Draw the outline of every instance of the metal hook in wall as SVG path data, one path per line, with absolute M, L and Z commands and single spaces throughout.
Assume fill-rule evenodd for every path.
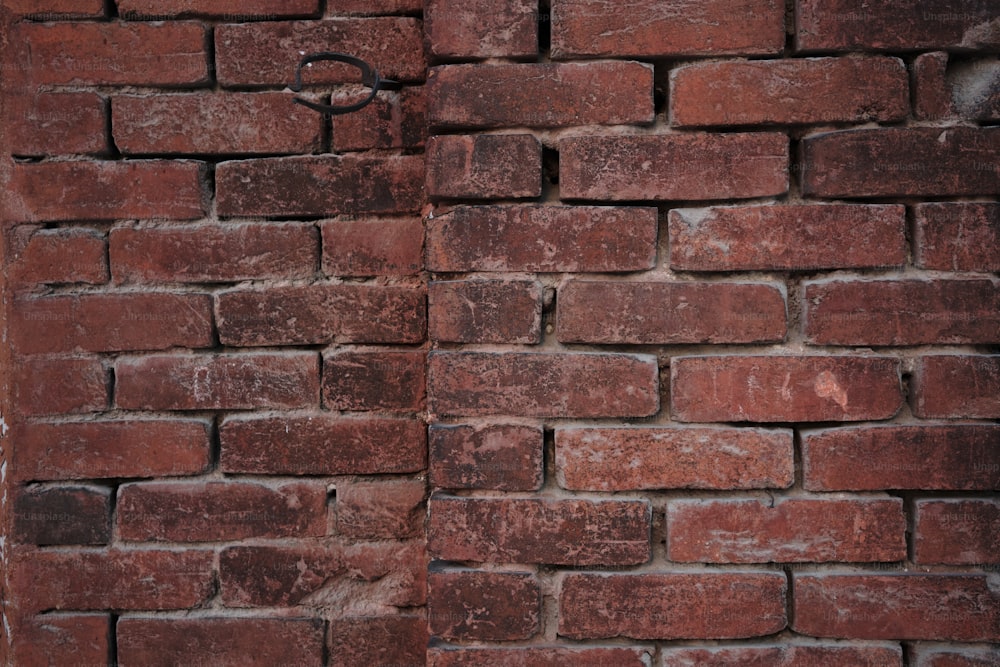
M 318 61 L 333 61 L 345 63 L 353 66 L 360 70 L 363 84 L 372 89 L 366 98 L 356 103 L 342 106 L 321 104 L 299 97 L 294 98 L 293 102 L 307 107 L 328 116 L 345 114 L 360 110 L 373 101 L 380 90 L 398 90 L 401 86 L 400 82 L 381 78 L 377 71 L 362 59 L 346 54 L 334 52 L 322 52 L 304 56 L 296 68 L 295 81 L 290 87 L 293 92 L 301 92 L 303 86 L 302 81 L 302 68 Z

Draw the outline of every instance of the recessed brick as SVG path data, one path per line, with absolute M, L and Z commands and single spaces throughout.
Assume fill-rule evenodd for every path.
M 916 206 L 915 251 L 915 262 L 917 266 L 930 270 L 993 272 L 1000 272 L 1000 204 L 955 202 L 951 203 L 925 203 Z
M 927 499 L 915 501 L 914 548 L 914 562 L 921 564 L 942 564 L 979 566 L 1000 564 L 1000 501 L 993 499 Z
M 111 538 L 111 510 L 110 489 L 106 487 L 75 486 L 71 487 L 29 487 L 15 493 L 13 513 L 14 536 L 20 543 L 44 546 L 51 545 L 96 545 L 107 544 Z
M 483 426 L 434 424 L 429 427 L 429 472 L 432 485 L 439 488 L 454 489 L 492 489 L 508 491 L 530 491 L 539 489 L 543 482 L 543 430 L 539 427 L 510 424 L 488 424 Z
M 431 634 L 448 639 L 485 641 L 507 641 L 528 639 L 539 632 L 541 625 L 541 592 L 539 583 L 533 574 L 513 572 L 442 571 L 429 573 L 428 620 Z
M 11 269 L 11 279 L 28 287 L 39 283 L 50 284 L 103 284 L 109 280 L 107 253 L 107 242 L 104 235 L 96 230 L 85 228 L 38 229 L 32 226 L 20 226 L 15 228 L 7 248 Z
M 421 220 L 414 218 L 367 220 L 350 220 L 326 222 L 320 225 L 323 242 L 322 267 L 326 275 L 350 277 L 376 276 L 413 275 L 421 271 L 424 265 L 423 252 L 424 228 Z
M 357 482 L 338 484 L 336 502 L 337 534 L 354 539 L 403 539 L 423 536 L 425 482 L 421 480 L 387 480 L 378 482 Z
M 650 207 L 526 206 L 480 206 L 458 207 L 444 215 L 427 219 L 427 262 L 429 270 L 441 272 L 481 271 L 486 272 L 524 271 L 533 272 L 623 272 L 650 269 L 655 265 L 657 233 L 657 210 Z
M 778 206 L 717 207 L 672 209 L 669 214 L 670 265 L 674 270 L 700 271 L 802 270 L 844 268 L 886 268 L 903 266 L 907 260 L 905 207 L 898 205 L 793 205 Z
M 12 371 L 14 404 L 21 415 L 58 415 L 100 412 L 108 407 L 109 377 L 100 360 L 93 358 L 28 358 L 19 360 Z
M 560 195 L 563 200 L 648 201 L 732 199 L 770 196 L 784 194 L 788 188 L 788 137 L 777 133 L 674 134 L 631 136 L 580 136 L 560 140 Z
M 774 283 L 726 283 L 620 282 L 573 280 L 560 287 L 557 300 L 558 338 L 563 343 L 637 344 L 746 343 L 777 342 L 784 340 L 787 331 L 784 287 Z
M 108 150 L 106 131 L 108 113 L 105 99 L 93 92 L 59 92 L 55 93 L 41 93 L 12 99 L 8 113 L 8 132 L 9 150 L 12 155 L 35 156 L 75 154 L 99 155 Z
M 913 379 L 911 403 L 914 414 L 921 418 L 979 418 L 990 419 L 1000 418 L 1000 356 L 935 355 L 918 358 Z
M 324 354 L 322 387 L 323 403 L 327 409 L 357 411 L 384 410 L 405 411 L 418 411 L 424 407 L 426 354 L 420 351 L 401 351 L 379 350 L 356 351 L 348 350 Z
M 450 135 L 429 137 L 426 148 L 427 163 L 426 188 L 428 196 L 433 199 L 504 199 L 533 198 L 541 195 L 542 181 L 542 149 L 538 139 L 531 135 Z
M 428 294 L 428 317 L 430 339 L 442 342 L 536 344 L 541 341 L 542 298 L 543 288 L 537 281 L 495 281 L 469 280 L 430 282 Z
M 581 491 L 616 491 L 677 488 L 720 489 L 786 488 L 793 483 L 793 451 L 792 432 L 785 430 L 707 428 L 628 428 L 564 427 L 555 431 L 555 456 L 557 480 L 563 488 Z

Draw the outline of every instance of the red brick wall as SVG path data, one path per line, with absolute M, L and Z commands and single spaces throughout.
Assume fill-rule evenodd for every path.
M 2 273 L 9 375 L 3 377 L 3 655 L 12 665 L 767 665 L 1000 666 L 1000 416 L 1000 37 L 995 6 L 981 1 L 867 3 L 856 0 L 550 0 L 298 0 L 275 3 L 214 0 L 5 0 Z M 289 85 L 302 52 L 349 51 L 403 84 L 358 113 L 329 120 L 293 103 Z M 363 95 L 350 68 L 318 63 L 305 73 L 308 98 L 343 103 Z

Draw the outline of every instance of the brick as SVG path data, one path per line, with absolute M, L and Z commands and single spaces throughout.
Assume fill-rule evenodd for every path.
M 28 60 L 25 64 L 30 67 L 32 80 L 37 84 L 66 85 L 120 85 L 175 86 L 205 85 L 210 81 L 206 26 L 196 22 L 131 23 L 123 22 L 99 23 L 49 23 L 20 24 L 16 30 L 18 39 L 27 45 Z
M 110 257 L 115 283 L 171 283 L 234 282 L 245 280 L 308 278 L 313 276 L 319 263 L 319 233 L 312 225 L 293 223 L 273 223 L 222 224 L 216 223 L 168 227 L 117 227 L 110 232 Z
M 820 498 L 783 499 L 770 506 L 756 499 L 669 501 L 667 507 L 668 559 L 679 562 L 724 563 L 808 562 L 886 562 L 906 560 L 906 524 L 902 499 L 827 500 Z
M 1000 663 L 1000 653 L 994 648 L 983 648 L 947 647 L 927 646 L 917 644 L 911 652 L 911 664 L 915 667 L 997 667 Z
M 540 489 L 544 480 L 543 432 L 541 427 L 514 424 L 460 425 L 432 424 L 429 429 L 429 473 L 432 486 L 450 489 L 488 489 L 508 491 L 532 491 Z
M 178 618 L 123 618 L 117 624 L 118 661 L 122 666 L 133 665 L 193 664 L 208 663 L 221 667 L 230 666 L 281 664 L 314 664 L 322 661 L 325 628 L 323 619 L 226 617 L 201 617 L 192 619 Z
M 906 69 L 901 59 L 886 57 L 856 57 L 716 62 L 688 65 L 672 70 L 670 76 L 671 123 L 678 126 L 718 126 L 764 124 L 792 125 L 843 122 L 898 121 L 906 117 L 909 110 L 909 94 Z
M 538 51 L 538 5 L 531 0 L 505 0 L 497 1 L 429 0 L 424 9 L 424 26 L 431 55 L 440 58 L 536 58 Z
M 560 195 L 562 199 L 626 201 L 705 200 L 763 197 L 784 194 L 788 188 L 788 140 L 785 135 L 773 133 L 742 133 L 720 134 L 694 133 L 633 136 L 580 136 L 560 140 Z
M 934 490 L 992 490 L 1000 487 L 1000 450 L 994 446 L 1000 436 L 1000 425 L 923 424 L 919 425 L 828 429 L 802 432 L 802 454 L 805 488 L 814 491 L 858 491 L 892 489 Z
M 440 494 L 429 501 L 428 548 L 431 557 L 451 561 L 498 562 L 585 566 L 590 565 L 632 565 L 648 562 L 650 555 L 650 508 L 646 501 L 600 501 L 448 497 Z
M 793 482 L 794 451 L 791 431 L 783 430 L 709 428 L 630 428 L 562 427 L 555 431 L 555 460 L 557 481 L 562 488 L 580 491 L 618 491 L 677 488 L 720 489 L 789 488 Z
M 210 465 L 210 443 L 207 423 L 201 421 L 159 420 L 133 420 L 129 421 L 86 421 L 50 423 L 22 423 L 14 426 L 13 438 L 19 445 L 12 451 L 12 475 L 19 481 L 71 480 L 82 479 L 161 477 L 192 475 L 206 472 Z
M 425 482 L 421 480 L 388 480 L 379 482 L 354 482 L 336 485 L 336 505 L 337 531 L 339 535 L 355 539 L 403 539 L 423 536 Z
M 854 639 L 929 640 L 973 642 L 980 641 L 996 641 L 1000 632 L 998 594 L 986 576 L 975 575 L 899 574 L 892 575 L 816 574 L 795 573 L 793 579 L 796 603 L 792 629 L 797 633 L 821 637 L 838 637 Z
M 7 247 L 9 253 L 12 280 L 28 286 L 41 283 L 46 284 L 102 284 L 108 281 L 107 243 L 103 234 L 97 230 L 82 228 L 39 229 L 31 226 L 16 227 L 13 233 L 14 237 Z
M 1000 501 L 989 499 L 927 499 L 915 501 L 914 562 L 921 564 L 944 564 L 981 566 L 985 564 L 1000 564 Z
M 410 149 L 422 147 L 427 137 L 427 103 L 423 86 L 404 87 L 400 92 L 389 91 L 381 92 L 369 105 L 358 111 L 333 117 L 332 145 L 335 152 L 359 151 L 382 148 Z M 334 92 L 332 99 L 333 104 L 349 105 L 364 97 L 356 92 Z
M 917 360 L 911 396 L 911 408 L 918 418 L 978 418 L 991 419 L 1000 418 L 1000 356 L 935 355 L 922 357 Z
M 78 610 L 120 610 L 125 611 L 187 609 L 207 603 L 213 595 L 213 555 L 211 551 L 121 550 L 44 550 L 22 549 L 13 554 L 11 573 L 12 589 L 32 592 L 21 599 L 23 612 Z
M 674 357 L 671 366 L 671 413 L 677 421 L 727 422 L 734 421 L 783 422 L 816 421 L 866 421 L 892 418 L 902 406 L 899 361 L 885 357 L 789 356 L 720 356 L 716 357 Z
M 576 648 L 557 646 L 509 648 L 441 647 L 430 647 L 427 652 L 427 667 L 472 667 L 488 664 L 499 664 L 519 665 L 526 667 L 558 667 L 569 664 L 585 667 L 597 667 L 601 665 L 613 665 L 617 667 L 645 667 L 650 664 L 652 649 L 621 647 Z
M 811 343 L 823 345 L 863 345 L 867 346 L 898 345 L 1000 343 L 1000 289 L 990 280 L 831 280 L 805 282 L 805 333 Z
M 17 15 L 48 21 L 64 18 L 93 18 L 105 16 L 103 0 L 6 0 L 3 7 Z
M 386 17 L 338 19 L 319 21 L 276 21 L 222 25 L 215 29 L 215 49 L 219 82 L 224 86 L 251 86 L 286 85 L 290 81 L 303 54 L 330 51 L 349 53 L 369 63 L 382 77 L 402 81 L 422 81 L 425 75 L 426 65 L 420 21 L 414 18 Z M 323 84 L 361 82 L 358 68 L 338 63 L 316 63 L 303 74 L 303 84 Z
M 656 413 L 659 407 L 658 370 L 655 358 L 650 356 L 623 354 L 432 352 L 428 360 L 428 395 L 430 412 L 439 415 L 485 415 L 504 414 L 539 417 L 605 417 L 648 416 Z M 616 393 L 607 394 L 606 387 L 617 387 Z
M 624 272 L 651 269 L 655 265 L 657 234 L 657 209 L 650 207 L 627 207 L 549 206 L 524 205 L 520 206 L 476 206 L 458 207 L 444 215 L 427 219 L 427 269 L 439 272 L 502 272 L 515 271 L 538 272 Z
M 348 351 L 329 352 L 323 356 L 322 404 L 328 409 L 365 411 L 374 410 L 419 411 L 424 407 L 426 353 L 419 351 Z
M 422 221 L 416 218 L 378 219 L 332 221 L 319 224 L 322 234 L 322 264 L 324 273 L 331 276 L 352 277 L 414 275 L 420 272 L 424 267 L 423 253 L 424 229 Z
M 343 214 L 414 213 L 423 205 L 424 160 L 421 156 L 349 156 L 310 156 L 255 159 L 220 163 L 216 169 L 217 210 L 220 216 L 273 216 L 282 217 L 311 216 L 326 217 Z
M 948 69 L 946 78 L 947 92 L 950 96 L 955 113 L 959 118 L 984 122 L 995 122 L 1000 120 L 1000 58 L 986 58 L 964 61 L 956 59 Z
M 336 417 L 323 412 L 306 416 L 250 418 L 227 418 L 220 427 L 221 453 L 220 466 L 223 472 L 232 473 L 305 475 L 384 474 L 418 472 L 426 466 L 426 433 L 421 421 L 367 417 L 362 419 Z
M 791 205 L 672 209 L 669 214 L 670 265 L 674 270 L 699 271 L 806 270 L 844 268 L 892 268 L 905 266 L 907 256 L 905 208 L 900 205 Z
M 118 538 L 125 541 L 213 542 L 263 537 L 323 536 L 326 531 L 326 490 L 325 485 L 301 482 L 270 487 L 262 484 L 228 481 L 224 482 L 144 482 L 124 485 L 119 490 L 116 508 Z
M 287 0 L 279 5 L 263 0 L 152 0 L 118 0 L 118 14 L 131 19 L 139 18 L 158 19 L 197 16 L 216 18 L 230 22 L 242 22 L 256 19 L 267 20 L 276 20 L 280 18 L 309 15 L 318 12 L 320 5 L 319 0 Z
M 262 408 L 281 409 L 317 407 L 319 391 L 319 367 L 317 354 L 305 352 L 301 353 L 255 353 L 204 355 L 189 354 L 177 355 L 157 355 L 118 359 L 116 367 L 116 399 L 118 407 L 128 410 L 233 410 Z
M 976 0 L 939 0 L 917 4 L 912 2 L 872 5 L 859 0 L 796 0 L 796 44 L 799 51 L 872 49 L 883 50 L 921 50 L 955 48 L 969 49 L 998 47 L 1000 40 L 989 23 L 996 17 L 989 4 Z
M 802 645 L 729 647 L 693 648 L 667 648 L 662 653 L 662 667 L 722 667 L 778 665 L 786 665 L 790 667 L 826 667 L 830 665 L 863 665 L 883 667 L 902 667 L 902 649 L 897 645 L 873 645 L 855 646 L 813 645 Z
M 419 13 L 423 8 L 423 0 L 328 0 L 327 16 L 356 15 L 374 15 Z
M 429 639 L 425 618 L 414 616 L 379 616 L 343 619 L 332 622 L 327 638 L 331 660 L 330 665 L 334 667 L 366 667 L 371 664 L 388 665 L 418 665 L 424 662 Z
M 541 625 L 541 591 L 539 583 L 532 573 L 521 572 L 442 571 L 429 574 L 428 617 L 430 633 L 434 636 L 457 640 L 504 641 L 528 639 L 539 632 Z
M 821 134 L 805 138 L 802 143 L 803 194 L 813 197 L 840 198 L 916 196 L 987 195 L 1000 193 L 1000 168 L 993 159 L 1000 149 L 1000 131 L 988 128 L 954 127 L 911 127 L 850 130 Z
M 107 544 L 111 537 L 111 512 L 110 489 L 106 487 L 80 486 L 68 487 L 43 487 L 31 486 L 15 494 L 13 518 L 14 534 L 19 543 L 39 545 L 96 545 Z
M 431 340 L 443 342 L 533 344 L 541 343 L 541 327 L 543 286 L 536 281 L 493 281 L 470 280 L 433 282 L 429 284 L 428 301 L 429 333 Z
M 595 639 L 621 637 L 636 639 L 713 639 L 742 638 L 766 635 L 781 631 L 786 625 L 786 579 L 781 573 L 728 572 L 724 573 L 675 573 L 620 575 L 569 573 L 563 581 L 559 602 L 559 634 L 570 639 Z
M 428 196 L 433 199 L 511 199 L 540 197 L 542 184 L 542 147 L 534 135 L 518 134 L 514 135 L 451 135 L 429 137 L 426 146 L 427 165 L 426 188 Z
M 58 93 L 39 93 L 14 99 L 10 102 L 8 134 L 9 150 L 12 155 L 35 156 L 77 154 L 100 155 L 109 150 L 106 137 L 107 117 L 107 106 L 104 98 L 94 92 L 62 92 Z
M 22 622 L 12 628 L 11 635 L 17 638 L 13 647 L 13 664 L 29 667 L 54 667 L 61 664 L 100 665 L 106 663 L 109 652 L 110 617 L 106 615 L 77 614 L 67 615 L 44 614 Z
M 552 57 L 560 59 L 598 56 L 617 57 L 626 56 L 647 58 L 654 57 L 778 54 L 785 43 L 784 22 L 784 4 L 775 0 L 750 0 L 736 4 L 723 0 L 702 0 L 664 5 L 656 0 L 645 0 L 624 4 L 612 0 L 552 0 Z
M 422 290 L 406 287 L 343 284 L 338 285 L 313 285 L 302 287 L 283 287 L 238 289 L 217 295 L 217 314 L 220 339 L 223 344 L 241 346 L 259 346 L 340 343 L 418 343 L 423 340 L 426 323 L 425 297 Z
M 426 601 L 426 555 L 421 541 L 356 543 L 348 546 L 324 545 L 235 546 L 224 549 L 219 556 L 219 578 L 221 585 L 221 598 L 227 607 L 242 608 L 267 607 L 292 607 L 303 603 L 313 608 L 336 604 L 337 613 L 346 616 L 396 614 L 400 607 L 423 606 Z
M 776 283 L 707 283 L 621 282 L 573 280 L 560 287 L 557 301 L 558 339 L 564 343 L 649 344 L 738 343 L 781 342 L 787 333 L 784 286 Z
M 932 270 L 994 272 L 1000 271 L 1000 203 L 930 203 L 920 204 L 915 207 L 914 260 L 918 267 Z
M 321 148 L 322 128 L 321 117 L 307 107 L 292 104 L 287 94 L 278 92 L 249 93 L 217 92 L 213 91 L 187 94 L 131 95 L 115 96 L 112 101 L 112 120 L 115 145 L 124 155 L 163 154 L 240 154 L 307 153 L 316 152 Z
M 63 359 L 32 358 L 20 360 L 12 371 L 14 402 L 21 415 L 55 415 L 88 413 L 101 411 L 107 408 L 109 387 L 107 373 L 98 359 L 91 358 Z
M 653 99 L 653 67 L 643 62 L 614 62 L 481 65 L 477 64 L 453 65 L 432 68 L 428 77 L 429 121 L 432 126 L 450 128 L 555 127 L 590 125 L 652 124 L 655 115 Z
M 913 84 L 914 114 L 916 118 L 923 120 L 935 120 L 954 116 L 954 109 L 950 98 L 946 76 L 949 55 L 945 52 L 922 53 L 914 59 L 912 76 Z
M 133 293 L 129 294 L 93 294 L 23 299 L 15 303 L 15 310 L 18 314 L 10 330 L 14 348 L 25 354 L 80 351 L 91 352 L 107 352 L 137 350 L 162 350 L 177 346 L 190 347 L 210 347 L 213 343 L 211 300 L 207 295 L 184 295 L 161 293 Z
M 145 160 L 147 161 L 19 163 L 12 166 L 10 219 L 45 222 L 80 220 L 104 220 L 148 218 L 186 220 L 202 217 L 205 212 L 201 183 L 203 164 L 198 162 Z

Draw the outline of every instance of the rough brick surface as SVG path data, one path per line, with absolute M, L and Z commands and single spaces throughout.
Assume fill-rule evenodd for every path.
M 758 500 L 670 501 L 667 508 L 668 556 L 672 561 L 721 563 L 804 562 L 842 561 L 846 562 L 897 561 L 906 559 L 905 524 L 902 499 L 831 500 L 801 498 L 785 500 L 771 507 Z
M 396 480 L 383 482 L 357 482 L 337 486 L 336 508 L 337 531 L 339 535 L 357 539 L 403 539 L 422 536 L 423 530 L 424 507 L 423 503 L 425 486 L 422 480 Z
M 830 280 L 805 283 L 805 332 L 812 344 L 881 346 L 889 345 L 1000 343 L 1000 290 L 991 280 L 880 280 L 876 281 Z
M 868 665 L 884 667 L 902 667 L 902 650 L 897 646 L 884 645 L 846 646 L 824 645 L 788 645 L 779 647 L 773 646 L 725 647 L 705 648 L 669 648 L 662 651 L 662 667 L 735 667 L 739 665 L 785 665 L 797 667 L 825 667 L 829 665 Z
M 564 578 L 559 603 L 559 634 L 568 638 L 585 639 L 624 637 L 636 639 L 659 639 L 698 638 L 715 639 L 752 637 L 771 634 L 782 630 L 786 624 L 785 599 L 787 594 L 785 577 L 779 573 L 734 572 L 705 574 L 677 573 L 625 575 L 570 573 Z
M 423 250 L 424 228 L 420 219 L 405 218 L 401 219 L 367 220 L 348 220 L 322 223 L 320 227 L 323 241 L 322 268 L 327 275 L 351 277 L 366 276 L 410 275 L 418 273 L 424 266 Z
M 108 543 L 111 536 L 111 496 L 109 487 L 28 487 L 14 499 L 14 534 L 21 543 L 43 546 L 52 545 L 99 545 Z
M 428 614 L 429 628 L 432 634 L 451 639 L 489 641 L 504 641 L 528 639 L 539 631 L 541 623 L 541 591 L 537 581 L 532 574 L 509 572 L 498 573 L 469 571 L 442 571 L 429 574 Z
M 175 662 L 195 662 L 208 661 L 215 665 L 224 666 L 270 664 L 308 664 L 322 660 L 324 637 L 323 619 L 208 617 L 195 619 L 171 619 L 125 618 L 117 624 L 117 633 L 119 662 L 124 665 L 148 665 Z
M 914 413 L 920 418 L 977 418 L 994 419 L 1000 417 L 1000 356 L 935 355 L 919 358 L 914 375 L 911 402 Z
M 334 117 L 332 143 L 335 151 L 340 152 L 395 148 L 413 149 L 423 146 L 428 133 L 426 97 L 422 86 L 409 86 L 398 92 L 381 92 L 370 104 L 359 111 Z M 352 91 L 334 92 L 331 103 L 339 105 L 353 104 L 366 95 Z
M 915 250 L 915 262 L 919 267 L 933 270 L 993 272 L 1000 271 L 1000 203 L 956 203 L 922 203 L 916 207 Z
M 906 69 L 899 58 L 873 57 L 869 58 L 828 58 L 781 60 L 735 61 L 689 65 L 671 71 L 670 91 L 672 123 L 679 126 L 715 126 L 765 124 L 804 124 L 902 120 L 907 114 L 909 103 Z
M 217 208 L 221 216 L 327 216 L 341 214 L 411 213 L 419 210 L 423 197 L 423 159 L 418 156 L 349 156 L 336 156 L 275 158 L 225 162 L 217 166 L 216 173 Z
M 557 667 L 568 664 L 580 665 L 586 667 L 595 667 L 599 665 L 614 665 L 618 667 L 644 667 L 649 664 L 652 649 L 615 647 L 582 648 L 558 646 L 511 648 L 458 648 L 430 647 L 427 652 L 427 667 L 471 667 L 487 664 L 503 664 L 522 665 L 526 667 Z
M 30 156 L 76 154 L 100 154 L 106 152 L 108 148 L 105 129 L 107 121 L 107 106 L 104 98 L 94 92 L 63 92 L 59 93 L 42 93 L 30 98 L 24 97 L 13 102 L 8 113 L 10 125 L 8 131 L 9 149 L 12 154 Z
M 606 282 L 575 280 L 562 286 L 558 295 L 558 338 L 565 343 L 579 342 L 613 344 L 753 343 L 782 341 L 786 333 L 785 299 L 782 285 L 755 283 L 664 283 Z
M 431 137 L 427 143 L 427 173 L 426 188 L 428 196 L 434 199 L 507 199 L 539 197 L 542 186 L 542 152 L 540 142 L 532 135 L 449 135 Z
M 311 153 L 320 147 L 321 124 L 317 114 L 303 106 L 292 104 L 288 95 L 283 93 L 206 93 L 147 96 L 117 96 L 112 99 L 112 120 L 115 145 L 124 154 L 256 154 Z
M 654 117 L 653 96 L 653 67 L 635 62 L 600 62 L 583 64 L 451 65 L 433 68 L 428 79 L 428 120 L 433 126 L 451 128 L 552 127 L 580 125 L 618 125 L 651 123 Z
M 896 414 L 902 403 L 899 362 L 887 357 L 777 356 L 747 356 L 743 357 L 677 357 L 671 363 L 671 412 L 678 421 L 852 421 L 886 419 Z
M 107 283 L 109 276 L 106 239 L 99 231 L 86 228 L 71 228 L 48 230 L 26 225 L 15 228 L 8 244 L 8 258 L 11 263 L 11 278 L 27 287 L 38 283 L 53 284 L 67 284 L 74 283 L 97 284 Z
M 186 86 L 207 84 L 209 80 L 208 39 L 206 27 L 196 22 L 131 23 L 114 22 L 110 23 L 88 23 L 22 24 L 18 29 L 18 38 L 27 45 L 32 76 L 37 83 L 61 85 L 89 84 L 167 86 Z
M 118 10 L 120 14 L 129 18 L 159 18 L 196 15 L 217 18 L 230 22 L 241 22 L 257 19 L 268 20 L 313 14 L 319 10 L 319 0 L 287 0 L 279 5 L 262 0 L 163 0 L 118 0 Z
M 947 75 L 948 55 L 945 51 L 920 54 L 914 61 L 913 68 L 913 77 L 914 113 L 917 118 L 928 120 L 940 119 L 953 115 L 954 111 L 948 92 Z
M 62 162 L 15 165 L 11 183 L 12 190 L 16 193 L 12 207 L 12 218 L 25 221 L 111 220 L 133 218 L 152 218 L 170 220 L 188 220 L 201 217 L 205 211 L 201 186 L 201 164 L 194 162 L 150 160 L 106 163 L 86 162 Z
M 424 468 L 427 456 L 425 430 L 421 422 L 399 419 L 371 418 L 358 419 L 334 417 L 327 413 L 316 413 L 309 416 L 249 418 L 228 418 L 222 424 L 220 430 L 222 470 L 228 473 L 307 475 L 331 475 L 346 474 L 365 475 L 416 472 Z
M 431 425 L 428 434 L 429 470 L 431 486 L 448 489 L 492 489 L 508 491 L 531 491 L 541 488 L 544 476 L 543 447 L 543 432 L 541 428 L 514 424 L 490 424 L 480 427 L 469 425 Z
M 420 410 L 424 404 L 426 369 L 426 354 L 418 351 L 406 351 L 370 350 L 366 351 L 340 351 L 324 355 L 322 388 L 323 404 L 327 409 L 355 411 L 388 410 L 408 412 Z
M 319 393 L 319 369 L 318 356 L 311 353 L 255 353 L 249 354 L 201 355 L 157 355 L 119 359 L 116 365 L 116 402 L 120 408 L 138 410 L 181 410 L 277 408 L 300 408 L 317 406 Z
M 70 359 L 37 357 L 22 360 L 11 374 L 14 384 L 13 403 L 22 415 L 54 415 L 98 412 L 108 407 L 109 381 L 108 373 L 99 360 L 92 358 L 80 358 Z
M 917 500 L 915 507 L 915 520 L 914 562 L 923 564 L 979 565 L 1000 563 L 1000 503 L 996 500 Z
M 624 4 L 610 0 L 552 0 L 552 56 L 558 58 L 574 58 L 596 56 L 668 57 L 672 56 L 744 54 L 776 54 L 784 47 L 784 5 L 774 0 L 750 0 L 730 3 L 724 0 L 690 1 L 665 5 L 655 0 L 642 0 Z
M 424 662 L 429 639 L 426 620 L 419 616 L 388 615 L 343 619 L 332 623 L 327 635 L 330 655 L 335 656 L 331 664 L 340 667 L 364 667 L 372 663 L 388 665 L 417 665 Z
M 800 270 L 838 268 L 886 268 L 903 266 L 907 260 L 905 208 L 897 205 L 808 205 L 721 207 L 698 209 L 672 209 L 669 214 L 670 264 L 674 270 L 698 271 Z
M 225 482 L 149 482 L 126 485 L 120 488 L 116 508 L 118 538 L 127 541 L 145 542 L 154 541 L 187 542 L 222 541 L 264 537 L 323 536 L 326 529 L 326 491 L 323 485 L 302 483 L 270 487 L 259 484 L 229 481 Z
M 994 425 L 932 424 L 925 425 L 845 428 L 803 432 L 802 451 L 805 489 L 817 491 L 903 489 L 984 491 L 1000 488 L 1000 451 L 994 445 L 1000 434 L 1000 428 Z
M 239 289 L 217 295 L 217 309 L 220 340 L 225 344 L 238 346 L 305 345 L 332 343 L 418 343 L 424 339 L 425 322 L 424 295 L 422 290 L 407 288 L 343 284 L 263 289 Z
M 647 200 L 703 200 L 760 197 L 783 194 L 788 188 L 788 139 L 783 135 L 768 133 L 737 133 L 721 135 L 699 133 L 638 136 L 586 136 L 563 139 L 559 142 L 560 160 L 560 196 L 565 199 L 620 201 Z
M 4 4 L 5 8 L 18 15 L 49 20 L 57 18 L 68 18 L 99 17 L 104 15 L 104 4 L 102 0 L 9 0 Z
M 427 264 L 429 270 L 443 272 L 481 271 L 486 272 L 524 271 L 547 272 L 575 271 L 582 272 L 612 272 L 635 271 L 654 267 L 657 235 L 657 209 L 646 207 L 576 207 L 527 205 L 523 206 L 481 206 L 459 207 L 444 215 L 427 220 Z M 524 244 L 525 237 L 537 238 L 537 243 Z
M 412 18 L 385 17 L 381 18 L 358 18 L 311 21 L 242 23 L 223 25 L 215 29 L 215 50 L 219 81 L 225 86 L 248 86 L 285 85 L 294 80 L 294 73 L 302 55 L 330 51 L 348 53 L 367 62 L 386 78 L 405 81 L 419 81 L 424 78 L 425 68 L 420 23 Z M 324 84 L 360 81 L 360 70 L 345 64 L 321 62 L 315 64 L 303 73 L 303 83 L 308 84 Z
M 994 648 L 944 648 L 918 644 L 911 655 L 914 667 L 995 667 L 1000 664 L 1000 653 Z
M 448 281 L 429 284 L 428 301 L 429 335 L 433 341 L 468 343 L 514 343 L 531 344 L 540 342 L 542 311 L 542 285 L 534 281 Z
M 786 488 L 793 482 L 793 453 L 792 432 L 785 430 L 734 429 L 697 427 L 689 428 L 589 428 L 569 427 L 556 430 L 555 445 L 556 476 L 561 487 L 574 490 L 613 491 L 678 488 L 721 489 Z
M 914 639 L 951 641 L 996 641 L 1000 633 L 998 592 L 983 575 L 915 574 L 884 575 L 872 574 L 795 574 L 793 579 L 796 607 L 792 629 L 801 634 L 823 637 L 848 637 L 856 639 Z
M 428 529 L 428 549 L 432 557 L 452 561 L 535 563 L 558 565 L 629 565 L 645 563 L 650 557 L 650 509 L 646 502 L 609 500 L 601 501 L 569 500 L 562 501 L 472 498 L 442 496 L 431 498 Z
M 162 477 L 198 474 L 207 470 L 210 460 L 210 444 L 207 424 L 198 421 L 150 420 L 100 421 L 18 424 L 14 432 L 18 445 L 14 453 L 12 472 L 16 479 L 23 481 L 117 478 Z
M 641 355 L 607 354 L 560 354 L 452 352 L 434 352 L 428 358 L 428 393 L 430 410 L 436 414 L 467 415 L 514 414 L 536 416 L 571 416 L 576 417 L 645 416 L 655 413 L 658 407 L 658 371 L 655 358 Z M 619 391 L 610 396 L 604 389 L 614 385 Z
M 998 48 L 1000 41 L 992 22 L 996 17 L 989 3 L 973 0 L 891 3 L 873 5 L 857 0 L 796 0 L 796 46 L 801 50 L 844 50 L 867 49 L 892 50 L 902 49 L 971 48 Z
M 851 130 L 821 134 L 806 138 L 802 145 L 803 192 L 808 196 L 831 198 L 890 197 L 908 196 L 987 195 L 1000 193 L 1000 167 L 993 158 L 1000 149 L 1000 131 L 989 128 L 955 127 L 951 128 L 910 127 Z
M 531 0 L 470 1 L 466 0 L 429 0 L 424 6 L 424 25 L 432 56 L 440 58 L 536 57 L 538 49 L 538 5 Z
M 110 617 L 102 614 L 76 614 L 60 615 L 46 614 L 19 624 L 14 630 L 17 634 L 18 640 L 14 646 L 13 655 L 14 663 L 19 665 L 42 666 L 77 663 L 99 665 L 106 661 L 109 654 Z

